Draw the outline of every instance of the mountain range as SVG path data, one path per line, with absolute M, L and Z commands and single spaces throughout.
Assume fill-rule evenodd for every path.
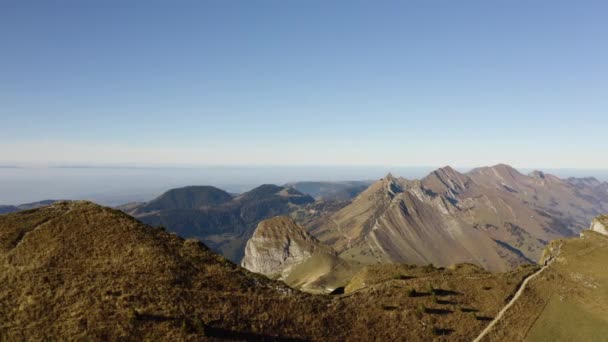
M 420 180 L 409 180 L 388 175 L 373 184 L 344 207 L 310 230 L 312 235 L 333 248 L 345 259 L 358 261 L 366 264 L 387 263 L 433 264 L 443 266 L 464 262 L 473 263 L 493 271 L 505 271 L 518 265 L 537 261 L 548 242 L 556 238 L 574 236 L 584 229 L 593 217 L 608 210 L 608 197 L 607 184 L 591 179 L 563 179 L 537 171 L 525 175 L 506 165 L 499 165 L 474 169 L 464 175 L 450 167 L 439 168 Z
M 462 262 L 472 263 L 493 271 L 506 271 L 521 264 L 537 262 L 549 240 L 577 235 L 593 217 L 608 211 L 608 184 L 592 178 L 574 178 L 562 179 L 538 170 L 526 175 L 507 165 L 477 168 L 463 174 L 448 166 L 433 171 L 421 180 L 410 180 L 390 175 L 374 182 L 298 182 L 282 186 L 264 185 L 237 196 L 210 186 L 194 186 L 170 190 L 148 203 L 124 205 L 120 209 L 150 225 L 163 226 L 181 236 L 197 238 L 234 262 L 240 263 L 245 255 L 245 247 L 260 222 L 275 216 L 289 216 L 301 227 L 344 260 L 352 264 L 403 263 L 444 266 Z

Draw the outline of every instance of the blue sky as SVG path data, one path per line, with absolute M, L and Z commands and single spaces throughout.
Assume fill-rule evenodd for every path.
M 473 166 L 505 162 L 520 167 L 608 168 L 606 129 L 608 122 L 608 25 L 605 21 L 608 4 L 598 1 L 291 1 L 4 1 L 0 2 L 0 164 L 193 165 L 440 165 Z

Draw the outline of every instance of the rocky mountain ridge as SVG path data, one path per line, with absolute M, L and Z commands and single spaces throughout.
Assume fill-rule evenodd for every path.
M 448 167 L 439 168 L 420 180 L 409 180 L 388 175 L 375 183 L 355 198 L 351 203 L 334 214 L 322 225 L 313 229 L 311 233 L 338 251 L 343 258 L 370 264 L 392 262 L 448 266 L 460 262 L 473 263 L 495 271 L 507 270 L 519 264 L 534 262 L 539 259 L 547 242 L 553 239 L 576 235 L 585 228 L 592 217 L 608 210 L 608 191 L 603 190 L 604 183 L 590 181 L 566 180 L 537 171 L 526 176 L 509 166 L 500 164 L 495 166 L 475 169 L 465 174 Z

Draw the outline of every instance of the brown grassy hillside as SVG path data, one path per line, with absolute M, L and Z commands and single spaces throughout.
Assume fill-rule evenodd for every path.
M 576 238 L 552 241 L 542 258 L 546 259 L 554 258 L 554 262 L 538 277 L 529 283 L 528 288 L 484 341 L 521 341 L 606 341 L 608 336 L 608 275 L 605 270 L 608 259 L 608 236 L 591 231 L 584 231 L 581 238 Z
M 142 340 L 194 340 L 224 338 L 243 340 L 293 339 L 322 341 L 333 340 L 447 340 L 466 341 L 475 336 L 515 290 L 518 283 L 530 270 L 526 269 L 495 276 L 476 269 L 454 271 L 430 268 L 425 271 L 383 271 L 379 274 L 391 274 L 390 279 L 365 280 L 368 284 L 350 294 L 335 296 L 305 294 L 244 270 L 211 252 L 199 242 L 179 238 L 160 229 L 149 227 L 118 211 L 85 202 L 62 202 L 45 208 L 0 216 L 0 340 Z

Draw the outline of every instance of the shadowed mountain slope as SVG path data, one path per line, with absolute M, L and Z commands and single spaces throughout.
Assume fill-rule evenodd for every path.
M 182 188 L 169 190 L 157 198 L 143 205 L 139 209 L 140 212 L 149 212 L 157 210 L 192 209 L 200 209 L 219 205 L 232 201 L 232 195 L 220 189 L 210 186 L 190 186 Z
M 1 205 L 0 208 L 0 214 L 12 213 L 15 212 L 19 211 L 19 209 L 17 206 L 9 205 Z
M 303 181 L 301 182 L 296 182 L 285 184 L 286 187 L 291 187 L 301 192 L 311 196 L 317 200 L 334 201 L 345 201 L 353 198 L 367 188 L 373 182 L 365 181 L 355 181 L 333 182 L 323 182 Z
M 246 242 L 251 236 L 256 226 L 260 221 L 275 216 L 288 214 L 301 206 L 314 202 L 314 198 L 303 194 L 294 189 L 271 185 L 262 185 L 250 191 L 234 197 L 222 190 L 209 186 L 188 187 L 170 190 L 151 202 L 139 206 L 126 212 L 148 224 L 156 226 L 163 226 L 183 237 L 191 237 L 199 239 L 215 250 L 233 261 L 238 263 L 242 259 Z

